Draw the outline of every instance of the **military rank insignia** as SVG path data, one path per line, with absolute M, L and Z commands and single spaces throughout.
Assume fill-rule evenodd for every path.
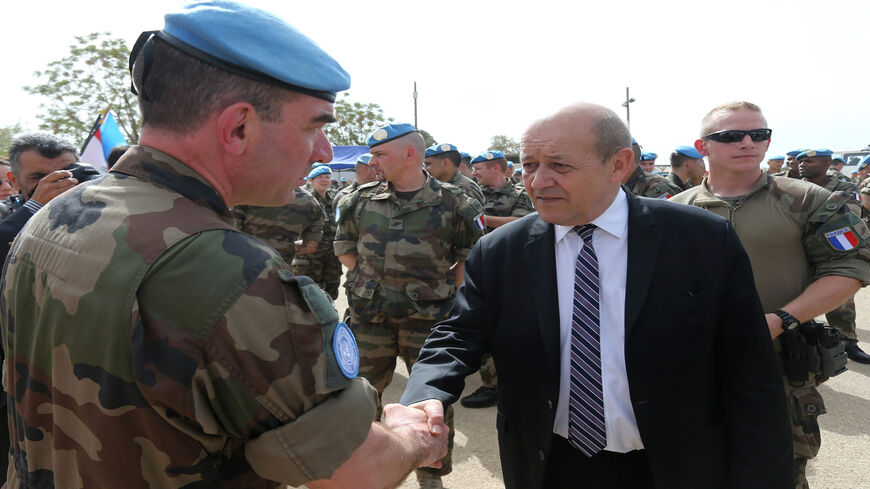
M 336 326 L 333 336 L 333 351 L 340 370 L 344 376 L 350 379 L 356 378 L 359 371 L 360 361 L 358 347 L 353 334 L 348 326 L 343 322 L 339 322 Z
M 859 245 L 859 240 L 850 227 L 845 227 L 825 233 L 825 237 L 834 249 L 841 251 L 849 251 L 855 248 Z

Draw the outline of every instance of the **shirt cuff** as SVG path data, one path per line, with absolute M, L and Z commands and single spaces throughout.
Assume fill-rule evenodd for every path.
M 331 396 L 290 423 L 265 432 L 245 445 L 245 457 L 255 472 L 263 478 L 297 487 L 311 481 L 330 478 L 335 470 L 342 465 L 367 438 L 376 413 L 377 392 L 365 379 L 357 378 L 345 389 Z
M 25 203 L 21 206 L 25 208 L 26 208 L 32 212 L 34 214 L 38 211 L 43 207 L 43 204 L 41 204 L 32 199 L 25 201 Z

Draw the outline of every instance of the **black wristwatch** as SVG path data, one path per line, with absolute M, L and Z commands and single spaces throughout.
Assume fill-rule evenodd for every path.
M 789 313 L 783 310 L 779 309 L 773 312 L 782 319 L 783 323 L 783 331 L 791 331 L 795 329 L 800 325 L 800 321 L 799 321 L 793 316 Z

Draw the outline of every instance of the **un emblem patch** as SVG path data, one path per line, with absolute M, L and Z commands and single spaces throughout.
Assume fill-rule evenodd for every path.
M 357 378 L 360 363 L 358 347 L 353 334 L 348 326 L 343 322 L 339 322 L 335 328 L 332 345 L 334 354 L 339 368 L 344 376 L 350 379 Z

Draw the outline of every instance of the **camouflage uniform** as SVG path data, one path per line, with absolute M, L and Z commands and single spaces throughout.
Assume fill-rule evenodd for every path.
M 635 195 L 654 198 L 669 198 L 681 192 L 680 189 L 672 184 L 665 178 L 656 174 L 646 172 L 638 166 L 624 185 L 627 189 Z
M 350 184 L 339 190 L 336 194 L 333 199 L 333 210 L 337 209 L 340 200 L 354 191 L 361 185 L 355 181 Z
M 292 261 L 292 270 L 295 275 L 304 275 L 309 277 L 313 280 L 334 299 L 337 299 L 342 271 L 341 265 L 333 251 L 333 243 L 336 227 L 333 201 L 337 192 L 332 189 L 328 189 L 323 197 L 306 183 L 306 188 L 314 197 L 324 212 L 323 238 L 318 243 L 317 251 L 312 253 L 298 256 Z
M 262 242 L 234 230 L 232 216 L 215 190 L 200 175 L 167 154 L 141 146 L 132 146 L 105 179 L 82 184 L 52 200 L 16 239 L 2 283 L 0 318 L 5 356 L 3 383 L 7 391 L 12 442 L 8 487 L 142 488 L 295 486 L 330 475 L 366 438 L 376 411 L 376 392 L 362 379 L 349 380 L 341 373 L 331 344 L 338 319 L 326 296 L 305 277 L 294 278 L 279 254 Z
M 847 207 L 848 195 L 840 192 L 834 194 L 816 185 L 785 177 L 774 177 L 761 171 L 760 179 L 749 193 L 736 199 L 723 199 L 712 194 L 707 187 L 705 178 L 701 184 L 674 197 L 673 201 L 704 208 L 730 220 L 750 258 L 757 289 L 765 312 L 770 313 L 782 307 L 799 295 L 814 281 L 825 276 L 842 276 L 854 278 L 866 285 L 870 279 L 870 247 L 867 243 L 870 231 Z M 784 377 L 793 427 L 796 487 L 807 488 L 805 473 L 806 462 L 817 454 L 820 447 L 820 434 L 817 417 L 826 412 L 822 398 L 816 389 L 817 379 L 809 372 L 807 382 L 793 383 Z M 850 251 L 838 251 L 828 240 L 824 234 L 848 228 L 858 239 L 860 244 Z M 777 351 L 782 350 L 779 336 L 773 343 Z
M 825 315 L 826 319 L 830 325 L 836 327 L 839 331 L 841 336 L 845 339 L 857 341 L 856 322 L 856 307 L 853 295 L 848 300 L 838 307 Z M 827 183 L 823 187 L 832 192 L 839 191 L 846 192 L 850 197 L 846 205 L 857 215 L 862 216 L 862 208 L 860 203 L 857 199 L 859 194 L 858 187 L 850 182 L 841 180 L 834 175 L 829 174 Z
M 451 178 L 447 182 L 463 190 L 467 196 L 476 200 L 481 206 L 485 206 L 485 199 L 484 194 L 480 186 L 475 182 L 469 178 L 465 177 L 458 169 Z
M 296 253 L 295 240 L 300 239 L 304 242 L 320 242 L 322 238 L 325 219 L 325 214 L 321 206 L 310 193 L 301 188 L 296 188 L 294 200 L 288 204 L 280 207 L 236 206 L 232 209 L 238 230 L 253 236 L 263 241 L 277 251 L 287 263 L 291 263 Z
M 535 211 L 529 197 L 524 188 L 516 186 L 512 183 L 506 180 L 505 184 L 497 188 L 493 188 L 486 186 L 482 186 L 483 193 L 485 198 L 485 214 L 488 215 L 502 217 L 522 217 Z M 493 228 L 487 227 L 487 232 L 491 232 Z
M 833 177 L 834 179 L 849 183 L 852 183 L 850 178 L 843 174 L 838 170 L 830 167 L 827 171 L 827 175 Z
M 466 197 L 461 189 L 427 175 L 425 185 L 409 200 L 401 200 L 390 183 L 374 182 L 364 185 L 341 200 L 337 209 L 338 225 L 334 246 L 336 255 L 357 255 L 357 266 L 347 274 L 346 286 L 349 292 L 352 324 L 360 346 L 360 374 L 370 381 L 381 394 L 391 380 L 397 356 L 401 354 L 409 371 L 433 325 L 445 317 L 452 306 L 456 291 L 452 266 L 466 257 L 482 232 L 475 223 L 482 218 L 483 210 L 475 200 Z M 451 454 L 449 450 L 441 470 L 427 469 L 443 475 L 451 471 Z M 452 408 L 447 414 L 452 436 Z

